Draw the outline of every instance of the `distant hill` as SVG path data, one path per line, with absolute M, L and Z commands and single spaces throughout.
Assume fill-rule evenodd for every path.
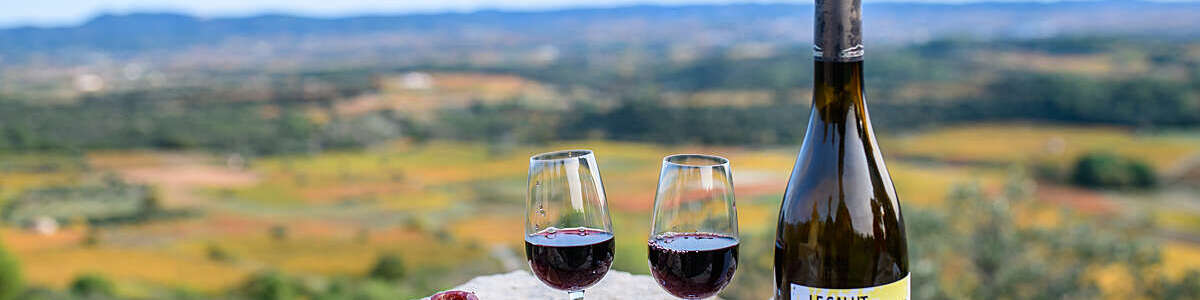
M 639 6 L 526 12 L 520 11 L 486 11 L 458 13 L 362 16 L 339 18 L 317 18 L 281 15 L 207 19 L 171 13 L 143 13 L 99 16 L 79 26 L 47 28 L 27 27 L 0 29 L 0 61 L 11 63 L 64 60 L 73 64 L 97 55 L 116 58 L 161 55 L 176 57 L 182 52 L 248 60 L 265 57 L 381 59 L 450 56 L 457 60 L 483 51 L 532 50 L 548 44 L 558 49 L 619 47 L 623 45 L 717 47 L 747 43 L 802 44 L 811 41 L 812 5 L 783 4 L 741 4 L 735 5 Z M 933 4 L 899 3 L 870 3 L 865 6 L 867 40 L 873 43 L 909 43 L 950 36 L 983 39 L 1048 37 L 1062 35 L 1152 35 L 1179 38 L 1200 38 L 1200 3 L 1171 3 L 1128 1 L 1097 2 Z

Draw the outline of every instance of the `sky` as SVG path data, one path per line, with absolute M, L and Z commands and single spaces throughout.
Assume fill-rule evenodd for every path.
M 600 7 L 639 4 L 661 4 L 665 5 L 692 4 L 775 2 L 812 2 L 812 0 L 609 0 L 605 1 L 585 0 L 393 0 L 389 1 L 375 0 L 0 0 L 0 27 L 10 27 L 27 25 L 42 26 L 61 26 L 78 24 L 96 15 L 104 13 L 153 12 L 180 12 L 205 17 L 243 16 L 265 13 L 281 13 L 327 17 L 366 14 L 385 14 L 456 11 L 461 12 L 486 9 L 537 10 L 576 7 Z M 910 0 L 914 2 L 975 2 L 984 0 Z M 903 1 L 899 0 L 864 0 L 869 1 Z

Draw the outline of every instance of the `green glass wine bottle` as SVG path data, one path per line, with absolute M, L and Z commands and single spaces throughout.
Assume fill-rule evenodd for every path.
M 814 48 L 815 70 L 812 110 L 805 138 L 786 189 L 779 215 L 774 263 L 775 281 L 775 300 L 908 299 L 910 294 L 905 228 L 898 198 L 875 138 L 864 98 L 861 23 L 861 0 L 816 0 Z

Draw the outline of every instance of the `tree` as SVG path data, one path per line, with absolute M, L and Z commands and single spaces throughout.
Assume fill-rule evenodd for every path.
M 13 255 L 9 253 L 4 245 L 0 243 L 0 300 L 15 300 L 24 290 L 24 282 L 19 263 Z
M 399 255 L 392 253 L 382 255 L 379 257 L 369 273 L 369 277 L 382 280 L 391 281 L 398 281 L 404 278 L 405 274 L 405 266 L 402 259 Z
M 1149 188 L 1158 183 L 1153 167 L 1142 161 L 1107 152 L 1091 152 L 1082 156 L 1077 160 L 1072 177 L 1074 183 L 1081 186 L 1095 188 Z
M 115 294 L 115 285 L 108 279 L 101 274 L 93 273 L 89 273 L 78 276 L 70 285 L 70 294 L 76 297 L 87 299 L 105 299 L 112 298 Z

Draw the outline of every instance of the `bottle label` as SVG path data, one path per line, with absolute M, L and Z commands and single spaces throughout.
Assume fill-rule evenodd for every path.
M 808 287 L 795 284 L 791 284 L 791 299 L 796 300 L 906 300 L 910 299 L 911 291 L 909 281 L 909 274 L 895 282 L 883 285 L 872 287 L 856 289 L 825 289 Z

